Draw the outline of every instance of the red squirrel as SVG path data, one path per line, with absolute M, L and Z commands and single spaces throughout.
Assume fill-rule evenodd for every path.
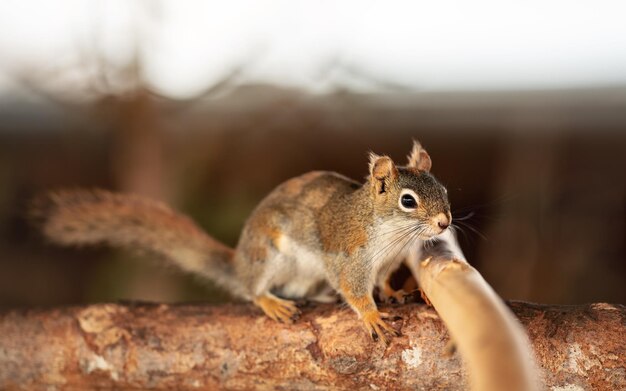
M 209 236 L 188 218 L 157 202 L 133 195 L 118 194 L 102 190 L 62 190 L 43 195 L 34 202 L 34 213 L 40 222 L 43 233 L 52 242 L 62 245 L 87 245 L 105 243 L 112 246 L 146 250 L 159 255 L 185 271 L 213 280 L 237 297 L 255 303 L 269 317 L 277 321 L 292 322 L 300 314 L 294 300 L 333 301 L 337 291 L 358 315 L 372 338 L 388 342 L 388 336 L 398 334 L 385 320 L 389 315 L 379 312 L 373 298 L 373 290 L 377 285 L 387 298 L 396 295 L 387 282 L 388 276 L 408 254 L 409 250 L 424 241 L 449 234 L 452 218 L 446 189 L 430 173 L 432 163 L 429 154 L 415 141 L 406 166 L 398 166 L 388 157 L 370 153 L 369 176 L 363 184 L 333 172 L 315 171 L 288 180 L 277 187 L 259 203 L 246 222 L 236 248 L 232 249 Z

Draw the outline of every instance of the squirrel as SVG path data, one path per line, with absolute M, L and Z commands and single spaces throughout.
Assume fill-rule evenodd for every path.
M 89 245 L 102 243 L 117 247 L 145 250 L 160 256 L 187 272 L 212 280 L 238 298 L 253 302 L 271 319 L 288 323 L 296 320 L 300 313 L 296 305 L 297 299 L 324 302 L 335 301 L 337 292 L 357 314 L 373 339 L 389 342 L 389 337 L 400 334 L 385 321 L 390 315 L 378 311 L 372 293 L 377 286 L 386 297 L 398 296 L 388 283 L 388 277 L 415 246 L 442 235 L 452 223 L 447 191 L 430 172 L 432 162 L 429 153 L 415 140 L 406 166 L 397 166 L 390 157 L 369 153 L 369 174 L 364 183 L 357 182 L 335 172 L 313 171 L 286 181 L 276 188 L 259 203 L 246 222 L 235 250 L 209 236 L 190 219 L 157 202 L 134 195 L 119 194 L 103 190 L 61 190 L 44 194 L 33 201 L 32 213 L 46 238 L 59 245 Z

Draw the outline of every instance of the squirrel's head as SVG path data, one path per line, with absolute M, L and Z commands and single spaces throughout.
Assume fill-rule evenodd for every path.
M 408 157 L 408 162 L 406 166 L 398 166 L 387 156 L 381 156 L 370 153 L 370 170 L 369 181 L 371 193 L 374 201 L 374 210 L 376 215 L 384 220 L 391 219 L 398 230 L 405 230 L 413 232 L 420 239 L 429 239 L 444 232 L 452 222 L 451 212 L 446 189 L 430 173 L 432 162 L 429 155 L 419 142 L 415 141 L 412 150 Z

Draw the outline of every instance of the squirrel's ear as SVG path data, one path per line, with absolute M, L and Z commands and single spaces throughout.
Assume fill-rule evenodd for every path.
M 432 166 L 432 161 L 429 155 L 425 149 L 421 145 L 418 140 L 413 140 L 413 147 L 411 152 L 408 156 L 408 167 L 416 168 L 420 171 L 429 172 Z
M 369 165 L 371 181 L 370 182 L 375 189 L 377 194 L 385 193 L 390 185 L 397 177 L 398 171 L 392 159 L 387 156 L 380 156 L 370 152 L 370 160 Z

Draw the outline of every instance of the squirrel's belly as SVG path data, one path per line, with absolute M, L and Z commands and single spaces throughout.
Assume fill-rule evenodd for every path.
M 282 282 L 277 288 L 277 293 L 283 297 L 297 299 L 311 299 L 320 297 L 320 295 L 331 290 L 327 282 L 324 264 L 321 254 L 311 250 L 297 243 L 286 236 L 282 236 L 279 240 L 279 248 L 283 256 L 288 259 L 289 267 L 285 268 L 285 275 Z

